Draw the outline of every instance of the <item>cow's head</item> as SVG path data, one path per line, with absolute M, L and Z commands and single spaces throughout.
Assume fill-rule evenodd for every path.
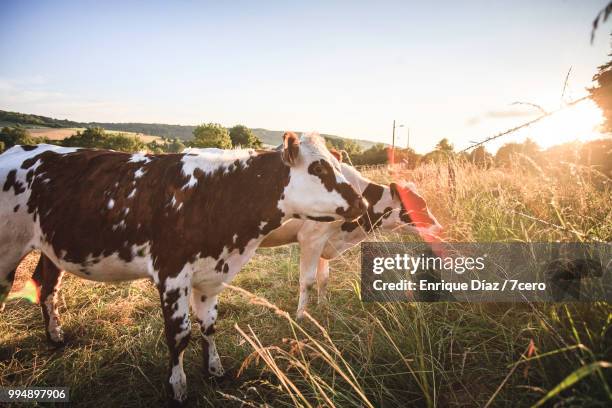
M 290 167 L 290 180 L 284 191 L 284 198 L 282 202 L 283 211 L 288 214 L 318 221 L 331 221 L 341 219 L 355 219 L 364 213 L 367 209 L 367 203 L 354 189 L 340 171 L 340 163 L 329 151 L 326 147 L 323 139 L 316 135 L 304 135 L 299 138 L 293 132 L 286 132 L 283 137 L 282 159 L 285 164 Z
M 389 190 L 391 202 L 390 207 L 390 215 L 383 217 L 382 228 L 387 229 L 409 228 L 418 230 L 421 234 L 425 234 L 436 237 L 441 233 L 442 227 L 429 210 L 426 202 L 421 195 L 419 195 L 414 184 L 405 182 L 400 184 L 396 183 L 390 183 Z

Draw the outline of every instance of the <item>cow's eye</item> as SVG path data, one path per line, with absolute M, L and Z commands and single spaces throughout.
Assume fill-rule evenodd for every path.
M 322 165 L 318 164 L 316 164 L 313 169 L 314 174 L 318 176 L 321 175 L 325 174 L 325 169 Z

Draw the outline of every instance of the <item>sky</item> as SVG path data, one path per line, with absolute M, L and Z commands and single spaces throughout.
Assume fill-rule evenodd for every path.
M 424 153 L 446 136 L 458 149 L 536 117 L 539 111 L 526 105 L 511 105 L 517 101 L 535 103 L 550 111 L 585 94 L 597 67 L 609 60 L 612 21 L 600 26 L 593 44 L 589 43 L 592 20 L 609 0 L 395 2 L 391 1 L 227 2 L 185 1 L 57 1 L 1 0 L 0 13 L 0 109 L 81 121 L 192 124 L 215 122 L 228 126 L 239 124 L 276 130 L 312 131 L 390 143 L 393 120 L 397 120 L 397 143 L 405 147 L 409 130 L 411 147 Z M 587 137 L 600 117 L 595 106 L 587 102 L 573 118 L 564 110 L 564 121 L 556 119 L 503 139 L 503 143 L 528 135 L 545 146 L 566 138 Z M 565 92 L 565 77 L 571 68 Z

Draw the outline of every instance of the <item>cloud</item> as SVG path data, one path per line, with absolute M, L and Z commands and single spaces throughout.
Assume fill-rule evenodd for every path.
M 539 111 L 535 108 L 529 108 L 525 109 L 517 109 L 495 110 L 488 111 L 480 115 L 469 118 L 466 122 L 467 126 L 474 126 L 485 120 L 507 119 L 512 118 L 528 117 L 536 115 Z
M 50 116 L 58 118 L 69 118 L 73 120 L 82 121 L 98 120 L 100 116 L 105 117 L 124 111 L 126 106 L 114 102 L 81 97 L 76 95 L 72 95 L 50 89 L 43 77 L 36 76 L 29 78 L 0 78 L 0 109 Z

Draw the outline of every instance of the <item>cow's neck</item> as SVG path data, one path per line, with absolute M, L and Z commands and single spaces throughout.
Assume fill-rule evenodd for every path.
M 383 206 L 381 201 L 385 201 L 389 195 L 388 187 L 369 181 L 362 191 L 362 195 L 368 202 L 368 209 L 366 214 L 362 216 L 357 220 L 350 222 L 346 222 L 342 224 L 341 229 L 351 234 L 350 241 L 364 239 L 371 230 L 379 227 L 382 222 L 382 218 L 386 207 Z M 363 177 L 362 180 L 368 180 Z
M 358 193 L 365 197 L 364 193 L 367 188 L 372 182 L 372 181 L 365 177 L 353 167 L 342 163 L 341 167 L 342 173 L 345 177 Z

